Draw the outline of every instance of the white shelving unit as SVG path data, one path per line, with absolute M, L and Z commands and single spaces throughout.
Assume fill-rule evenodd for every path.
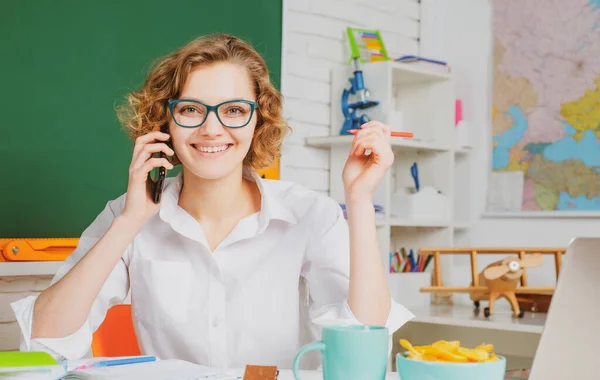
M 379 120 L 389 125 L 393 130 L 414 132 L 414 139 L 392 138 L 391 144 L 395 155 L 394 165 L 376 192 L 373 202 L 384 207 L 384 217 L 376 223 L 382 256 L 387 268 L 390 252 L 402 247 L 417 250 L 422 247 L 441 246 L 453 246 L 469 226 L 468 159 L 469 147 L 459 146 L 454 124 L 455 114 L 455 94 L 451 73 L 430 71 L 422 67 L 390 61 L 361 64 L 365 84 L 370 94 L 369 99 L 379 101 L 378 106 L 365 110 L 372 120 Z M 340 203 L 344 203 L 344 194 L 341 174 L 354 136 L 338 135 L 344 121 L 341 109 L 341 97 L 343 89 L 347 87 L 354 67 L 350 65 L 340 69 L 334 69 L 332 73 L 331 124 L 330 136 L 310 137 L 306 140 L 307 145 L 330 150 L 330 196 Z M 394 194 L 415 187 L 410 168 L 415 161 L 418 166 L 421 194 L 428 194 L 423 190 L 430 186 L 445 199 L 446 213 L 438 216 L 419 217 L 418 213 L 398 215 L 394 211 Z M 449 277 L 452 265 L 443 265 L 443 278 Z

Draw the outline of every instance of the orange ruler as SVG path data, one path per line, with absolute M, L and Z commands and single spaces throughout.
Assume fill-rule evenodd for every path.
M 79 238 L 0 238 L 0 262 L 5 261 L 13 262 L 18 261 L 63 261 L 72 253 L 77 246 Z

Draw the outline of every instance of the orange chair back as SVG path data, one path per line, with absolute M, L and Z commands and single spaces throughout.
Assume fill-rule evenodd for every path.
M 141 355 L 134 329 L 132 321 L 131 305 L 127 304 L 114 305 L 109 309 L 103 322 L 93 335 L 91 348 L 94 357 L 136 356 Z

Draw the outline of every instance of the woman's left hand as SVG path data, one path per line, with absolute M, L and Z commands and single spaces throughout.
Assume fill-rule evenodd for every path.
M 366 197 L 370 202 L 376 189 L 393 163 L 394 159 L 394 155 L 390 143 L 390 139 L 391 131 L 390 127 L 378 121 L 370 121 L 362 125 L 361 129 L 355 136 L 342 175 L 346 197 L 350 197 L 354 200 Z M 368 151 L 372 152 L 368 156 L 364 153 Z

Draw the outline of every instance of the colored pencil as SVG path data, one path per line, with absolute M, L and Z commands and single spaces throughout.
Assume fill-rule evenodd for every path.
M 400 271 L 400 268 L 402 264 L 402 260 L 397 250 L 395 253 L 395 256 L 397 260 L 397 271 Z
M 82 365 L 75 368 L 75 370 L 82 370 L 90 368 L 123 365 L 139 363 L 150 362 L 156 361 L 156 356 L 140 356 L 138 357 L 133 357 L 118 359 L 114 359 L 102 360 L 88 364 Z
M 423 267 L 423 271 L 425 271 L 426 270 L 429 263 L 433 257 L 433 255 L 428 255 L 426 259 Z
M 414 136 L 415 135 L 411 132 L 391 132 L 391 136 L 394 137 L 413 138 Z M 356 134 L 357 134 L 359 130 L 353 129 L 354 130 L 349 130 L 350 133 L 355 135 Z

